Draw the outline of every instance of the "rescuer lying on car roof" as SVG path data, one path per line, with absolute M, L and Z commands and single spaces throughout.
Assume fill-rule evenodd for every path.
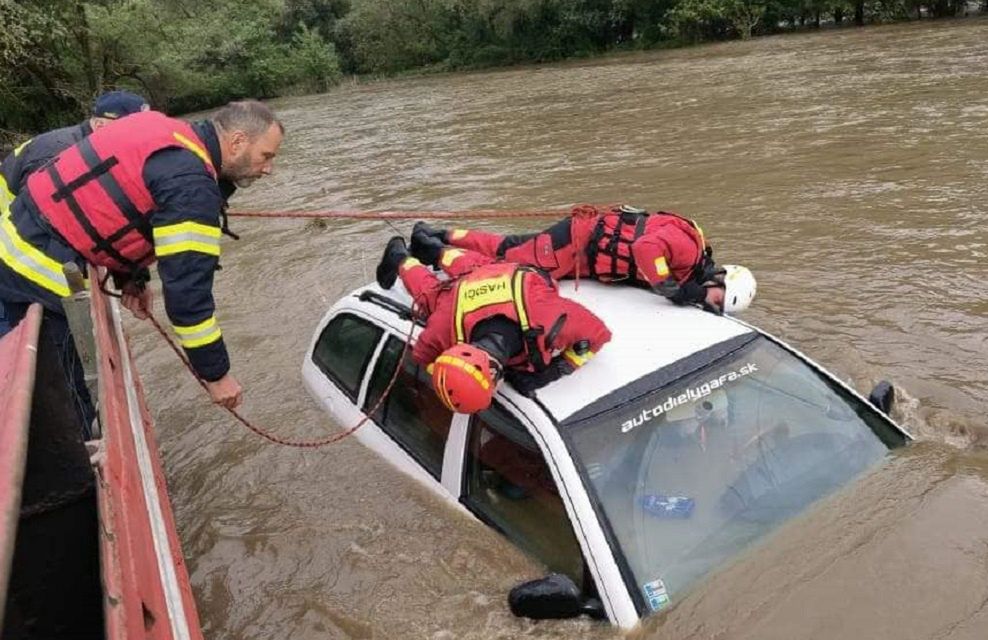
M 716 313 L 736 313 L 748 307 L 756 294 L 756 282 L 750 270 L 740 265 L 717 266 L 712 257 L 712 250 L 699 226 L 691 220 L 670 212 L 650 212 L 626 205 L 608 208 L 580 205 L 573 208 L 571 215 L 540 233 L 505 236 L 478 230 L 432 228 L 423 221 L 414 226 L 411 248 L 431 238 L 447 244 L 511 262 L 539 267 L 549 272 L 554 278 L 589 277 L 606 283 L 623 282 L 648 288 L 678 304 L 693 304 Z
M 401 237 L 390 239 L 376 273 L 378 285 L 389 290 L 399 275 L 414 301 L 414 310 L 428 322 L 413 348 L 413 359 L 429 368 L 435 391 L 444 404 L 457 413 L 474 413 L 488 408 L 502 373 L 520 393 L 527 394 L 581 367 L 612 337 L 605 323 L 581 305 L 558 295 L 554 281 L 545 273 L 528 266 L 501 262 L 475 252 L 449 247 L 434 239 L 420 244 L 413 258 Z M 440 280 L 425 264 L 439 267 L 451 277 L 450 281 Z

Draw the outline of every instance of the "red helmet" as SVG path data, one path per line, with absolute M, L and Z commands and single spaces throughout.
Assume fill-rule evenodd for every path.
M 444 351 L 429 367 L 435 391 L 445 406 L 457 413 L 472 414 L 486 409 L 490 406 L 497 380 L 495 371 L 492 367 L 490 355 L 482 349 L 462 342 Z

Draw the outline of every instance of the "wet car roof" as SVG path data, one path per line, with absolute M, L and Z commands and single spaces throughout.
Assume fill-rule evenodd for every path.
M 753 333 L 751 329 L 730 319 L 690 307 L 676 306 L 665 299 L 642 289 L 581 281 L 578 290 L 574 290 L 574 283 L 566 281 L 561 285 L 560 294 L 579 302 L 592 311 L 606 323 L 612 332 L 612 339 L 584 368 L 565 378 L 538 391 L 536 396 L 557 421 L 563 421 L 582 408 L 652 372 L 684 359 L 693 354 L 741 335 Z

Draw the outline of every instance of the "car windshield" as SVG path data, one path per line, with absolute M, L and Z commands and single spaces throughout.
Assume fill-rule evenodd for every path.
M 728 352 L 713 348 L 678 365 L 687 374 L 621 404 L 565 422 L 561 427 L 609 530 L 616 554 L 623 559 L 626 579 L 633 580 L 643 614 L 661 608 L 706 573 L 761 538 L 814 501 L 836 490 L 884 456 L 888 448 L 903 444 L 906 436 L 868 405 L 776 343 L 762 336 Z

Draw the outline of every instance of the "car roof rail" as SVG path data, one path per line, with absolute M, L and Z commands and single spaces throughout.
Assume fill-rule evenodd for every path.
M 410 307 L 389 297 L 370 290 L 365 290 L 358 295 L 358 299 L 363 302 L 368 302 L 389 310 L 395 313 L 401 320 L 411 320 L 420 326 L 425 326 L 424 320 L 418 317 L 413 317 L 412 311 Z

